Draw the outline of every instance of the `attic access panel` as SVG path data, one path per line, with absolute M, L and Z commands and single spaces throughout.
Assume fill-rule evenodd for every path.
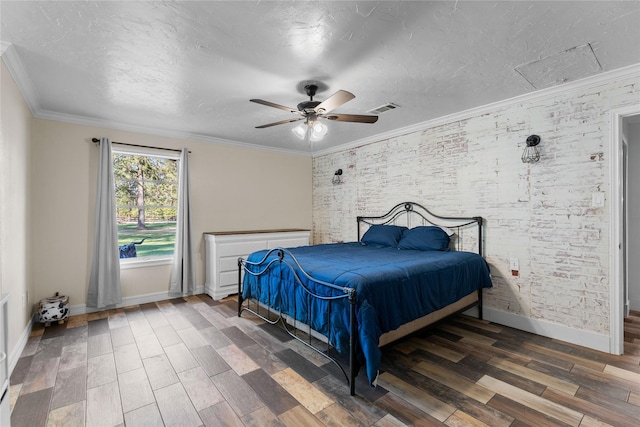
M 514 69 L 536 89 L 546 88 L 567 82 L 576 80 L 596 74 L 602 71 L 602 67 L 595 54 L 591 45 L 587 43 L 526 64 L 520 65 Z

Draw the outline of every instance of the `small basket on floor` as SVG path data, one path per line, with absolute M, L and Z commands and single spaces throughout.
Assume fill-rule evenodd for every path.
M 45 327 L 50 326 L 51 322 L 58 322 L 58 324 L 63 324 L 65 319 L 67 319 L 69 315 L 69 296 L 60 296 L 57 292 L 53 297 L 45 298 L 39 301 L 39 321 L 44 324 Z

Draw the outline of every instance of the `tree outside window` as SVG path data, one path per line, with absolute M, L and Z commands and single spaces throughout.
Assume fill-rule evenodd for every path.
M 119 236 L 120 258 L 161 257 L 172 256 L 174 249 L 177 214 L 178 192 L 178 163 L 177 159 L 138 154 L 122 153 L 114 151 L 113 158 L 113 166 L 116 191 L 116 204 Z

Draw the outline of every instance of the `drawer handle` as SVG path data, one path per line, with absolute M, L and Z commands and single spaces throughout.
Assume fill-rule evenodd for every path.
M 2 352 L 0 352 L 0 362 L 4 361 L 7 357 L 6 353 Z

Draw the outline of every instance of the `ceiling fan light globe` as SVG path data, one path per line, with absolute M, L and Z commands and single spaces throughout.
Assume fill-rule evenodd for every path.
M 322 139 L 327 133 L 328 131 L 328 127 L 322 123 L 320 122 L 315 122 L 313 125 L 312 129 L 311 140 L 314 141 L 318 141 Z
M 305 138 L 306 130 L 306 125 L 301 123 L 302 124 L 300 124 L 292 129 L 292 131 L 296 137 L 297 137 L 302 140 L 303 139 Z
M 321 135 L 314 133 L 312 133 L 310 137 L 310 141 L 314 141 L 313 142 L 322 140 L 324 136 L 325 135 Z
M 315 122 L 313 125 L 313 131 L 317 133 L 321 133 L 324 131 L 326 131 L 326 126 L 324 125 L 320 122 Z

